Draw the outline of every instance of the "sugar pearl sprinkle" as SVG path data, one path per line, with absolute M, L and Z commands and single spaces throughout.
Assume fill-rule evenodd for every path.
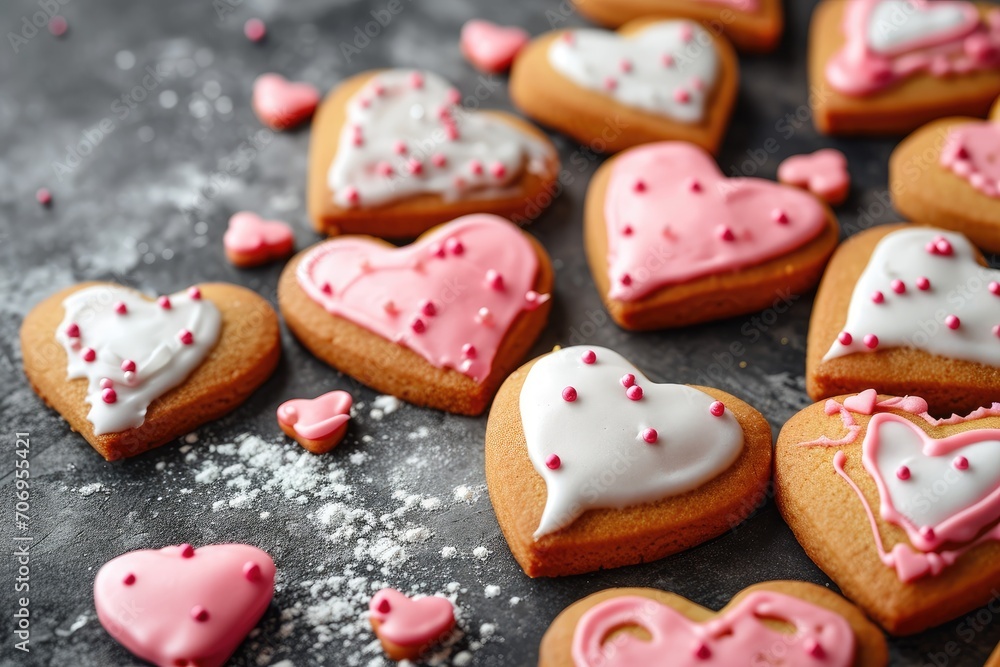
M 715 401 L 710 405 L 709 410 L 712 415 L 716 417 L 721 417 L 725 412 L 725 408 L 724 404 L 720 401 Z
M 641 436 L 644 441 L 649 444 L 655 444 L 658 440 L 658 434 L 656 430 L 652 428 L 647 428 L 642 431 Z
M 906 481 L 910 479 L 911 475 L 911 470 L 906 466 L 904 465 L 899 467 L 896 471 L 896 477 L 902 481 Z
M 577 400 L 578 396 L 577 390 L 573 386 L 568 386 L 563 389 L 561 394 L 564 401 L 569 402 L 574 402 Z
M 969 467 L 969 463 L 968 459 L 964 456 L 958 456 L 953 459 L 953 467 L 958 470 L 963 471 L 967 470 Z
M 558 470 L 561 466 L 561 460 L 559 456 L 555 454 L 550 454 L 546 459 L 545 464 L 548 468 L 552 470 Z
M 597 357 L 596 353 L 592 350 L 587 350 L 582 354 L 581 359 L 584 364 L 591 365 L 597 361 Z
M 629 386 L 626 391 L 626 395 L 630 400 L 637 401 L 642 399 L 643 395 L 643 391 L 641 387 L 637 385 Z

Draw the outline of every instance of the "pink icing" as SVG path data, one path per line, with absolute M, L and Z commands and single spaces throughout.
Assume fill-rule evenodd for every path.
M 320 101 L 320 92 L 309 83 L 292 82 L 277 74 L 261 74 L 255 81 L 253 87 L 252 104 L 255 112 L 262 123 L 274 129 L 282 130 L 296 126 L 311 117 Z
M 297 434 L 309 440 L 319 440 L 330 436 L 349 421 L 352 398 L 348 392 L 338 390 L 329 392 L 313 399 L 292 399 L 281 404 L 277 411 L 277 417 L 280 423 L 292 427 Z
M 910 0 L 906 4 L 893 0 L 849 0 L 844 17 L 843 29 L 845 44 L 826 65 L 826 78 L 833 88 L 846 95 L 863 96 L 876 93 L 914 74 L 925 73 L 940 77 L 1000 67 L 1000 14 L 993 10 L 987 22 L 982 21 L 978 10 L 973 3 L 948 0 L 929 2 L 925 0 Z M 872 14 L 880 4 L 895 1 L 906 14 L 916 12 L 925 15 L 917 18 L 926 20 L 925 27 L 916 31 L 915 37 L 880 52 L 871 45 L 870 25 Z M 934 26 L 933 13 L 957 10 L 964 16 L 959 24 Z
M 973 187 L 989 197 L 1000 198 L 1000 124 L 989 122 L 970 122 L 952 129 L 946 139 L 941 155 L 941 164 L 965 180 Z
M 397 590 L 386 588 L 377 592 L 370 601 L 369 608 L 371 618 L 379 622 L 378 635 L 390 643 L 405 647 L 418 647 L 441 640 L 454 627 L 454 608 L 451 602 L 444 597 L 434 596 L 412 599 Z
M 455 369 L 481 383 L 488 375 L 498 348 L 512 323 L 522 312 L 535 308 L 549 298 L 532 292 L 538 271 L 538 257 L 527 237 L 513 224 L 496 216 L 481 214 L 463 217 L 433 230 L 408 247 L 396 248 L 357 237 L 334 238 L 309 250 L 298 266 L 298 282 L 307 295 L 332 314 L 346 319 L 382 337 L 411 349 L 436 367 Z M 486 276 L 502 276 L 500 288 Z M 426 303 L 432 303 L 434 315 L 427 315 Z
M 686 142 L 663 142 L 632 149 L 615 159 L 605 197 L 604 212 L 608 233 L 609 297 L 624 301 L 635 301 L 664 286 L 689 281 L 708 275 L 734 271 L 779 257 L 804 245 L 820 234 L 828 221 L 823 207 L 809 193 L 758 178 L 725 178 L 707 152 Z M 775 211 L 780 211 L 785 222 L 776 221 Z
M 699 0 L 702 2 L 709 4 L 714 4 L 727 6 L 742 11 L 751 12 L 756 11 L 759 7 L 759 0 Z
M 201 667 L 219 667 L 224 664 L 265 612 L 273 595 L 275 566 L 268 554 L 252 546 L 239 544 L 218 544 L 192 550 L 188 545 L 130 552 L 108 562 L 99 570 L 94 583 L 95 604 L 100 622 L 110 634 L 136 656 L 162 667 L 197 664 Z
M 847 160 L 843 153 L 835 149 L 822 149 L 811 154 L 791 156 L 780 163 L 777 174 L 779 182 L 804 188 L 829 203 L 837 203 L 843 200 L 850 188 L 850 177 L 847 168 Z
M 698 623 L 672 608 L 645 597 L 623 596 L 609 599 L 588 610 L 579 620 L 573 637 L 572 654 L 576 667 L 621 667 L 667 665 L 674 667 L 754 664 L 823 665 L 827 667 L 847 667 L 854 663 L 856 638 L 848 622 L 833 612 L 795 597 L 771 591 L 754 591 L 746 596 L 735 606 L 709 621 Z M 777 619 L 795 626 L 795 634 L 786 634 L 764 625 L 763 619 Z M 652 637 L 647 641 L 626 632 L 609 639 L 614 630 L 637 625 Z
M 488 73 L 500 73 L 510 68 L 515 57 L 530 41 L 530 35 L 521 28 L 501 26 L 488 21 L 476 19 L 466 22 L 462 29 L 460 40 L 461 48 L 467 59 L 477 68 Z
M 292 229 L 288 224 L 280 221 L 264 220 L 255 213 L 244 211 L 234 214 L 230 219 L 223 240 L 225 250 L 243 255 L 259 256 L 263 260 L 278 256 L 286 255 L 292 251 L 294 240 Z

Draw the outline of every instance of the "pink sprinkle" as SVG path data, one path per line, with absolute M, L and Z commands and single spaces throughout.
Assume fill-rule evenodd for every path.
M 455 88 L 450 88 L 446 94 L 446 101 L 451 105 L 455 105 L 459 104 L 462 100 L 462 96 L 459 90 Z
M 561 460 L 559 456 L 555 454 L 550 454 L 546 459 L 545 464 L 549 469 L 554 470 L 561 468 Z
M 922 291 L 926 291 L 930 289 L 930 282 L 928 278 L 924 277 L 919 277 L 916 281 L 916 285 L 918 289 Z
M 398 154 L 402 155 L 406 154 L 408 149 L 406 143 L 401 140 L 396 140 L 393 145 L 393 151 Z
M 782 209 L 774 209 L 771 214 L 773 220 L 780 224 L 786 224 L 789 222 L 789 218 L 786 212 Z
M 688 91 L 682 88 L 677 88 L 674 92 L 673 96 L 675 101 L 682 104 L 687 104 L 690 100 L 690 95 Z
M 114 384 L 113 380 L 105 377 L 100 380 L 99 386 L 103 389 L 113 388 Z
M 703 91 L 705 88 L 705 82 L 699 77 L 695 76 L 690 79 L 690 85 L 696 90 Z
M 477 160 L 471 160 L 469 163 L 469 169 L 472 174 L 477 175 L 481 175 L 483 172 L 483 167 L 481 162 Z
M 566 43 L 571 45 L 575 43 L 575 35 L 571 32 L 567 31 L 561 35 L 561 39 Z
M 344 195 L 348 202 L 352 204 L 356 204 L 360 201 L 360 196 L 358 190 L 353 186 L 347 186 L 343 189 Z
M 633 69 L 633 65 L 631 61 L 627 59 L 623 58 L 619 64 L 619 69 L 624 73 L 630 73 Z
M 73 338 L 78 338 L 81 336 L 79 326 L 75 323 L 70 323 L 66 328 L 65 332 L 68 337 Z
M 609 76 L 604 79 L 604 88 L 609 91 L 614 91 L 617 87 L 617 80 L 613 77 Z
M 561 394 L 564 401 L 569 402 L 576 402 L 578 395 L 577 391 L 573 386 L 568 386 L 563 389 Z
M 853 338 L 851 334 L 845 331 L 843 331 L 838 335 L 838 339 L 841 344 L 845 346 L 851 345 Z
M 649 444 L 655 444 L 658 440 L 658 434 L 656 430 L 652 428 L 646 428 L 642 433 L 642 437 L 645 442 Z
M 878 347 L 879 341 L 876 335 L 872 334 L 868 334 L 864 336 L 863 342 L 867 348 L 874 349 Z
M 61 37 L 68 31 L 68 22 L 64 17 L 57 15 L 56 16 L 52 16 L 48 24 L 48 28 L 51 34 L 56 37 Z
M 423 88 L 424 84 L 424 78 L 421 72 L 413 72 L 410 76 L 409 81 L 410 85 L 415 89 L 419 89 Z
M 414 175 L 418 175 L 422 174 L 423 170 L 423 164 L 416 158 L 410 158 L 407 162 L 407 170 L 410 174 Z
M 1000 295 L 1000 283 L 995 281 L 991 281 L 988 286 L 990 292 L 995 295 Z
M 388 314 L 392 315 L 398 312 L 397 308 L 394 302 L 388 299 L 383 305 L 383 310 Z
M 424 321 L 420 318 L 416 318 L 411 322 L 411 327 L 414 332 L 419 334 L 425 332 L 426 328 Z
M 493 322 L 493 316 L 490 310 L 486 307 L 481 307 L 478 312 L 476 318 L 478 322 L 486 326 L 492 326 Z
M 117 396 L 115 390 L 111 388 L 107 388 L 102 390 L 101 396 L 104 403 L 109 404 L 114 404 L 117 400 Z
M 261 579 L 261 569 L 257 564 L 251 561 L 247 561 L 243 567 L 243 572 L 244 576 L 248 581 L 255 582 Z
M 421 312 L 425 315 L 429 317 L 434 317 L 437 313 L 437 309 L 435 305 L 432 301 L 429 300 L 424 302 L 421 308 Z
M 724 225 L 720 225 L 716 231 L 717 235 L 721 240 L 729 242 L 735 240 L 735 236 L 731 228 Z
M 125 372 L 134 372 L 136 369 L 136 365 L 134 361 L 127 359 L 122 362 L 121 366 L 121 370 Z
M 376 609 L 379 613 L 386 614 L 391 610 L 391 605 L 387 599 L 383 598 L 377 603 Z
M 486 274 L 486 282 L 490 288 L 498 291 L 503 290 L 504 286 L 502 274 L 493 269 L 489 269 Z
M 113 305 L 114 311 L 118 314 L 122 314 L 122 315 L 127 313 L 127 306 L 123 301 L 118 301 Z
M 879 291 L 875 291 L 871 297 L 872 302 L 876 304 L 880 304 L 884 303 L 885 298 L 883 292 Z
M 633 188 L 635 192 L 645 192 L 647 188 L 646 184 L 643 180 L 639 179 L 634 184 Z
M 133 386 L 137 381 L 136 373 L 133 371 L 126 371 L 124 374 L 124 378 L 126 385 Z
M 670 54 L 664 54 L 661 58 L 661 62 L 663 66 L 668 67 L 673 66 L 674 62 L 674 57 Z
M 456 125 L 452 123 L 445 126 L 446 136 L 450 141 L 454 141 L 459 139 L 459 133 Z
M 539 305 L 548 300 L 548 294 L 544 297 L 533 290 L 528 290 L 525 294 L 525 300 L 531 310 L 535 309 Z
M 40 204 L 44 206 L 49 206 L 51 203 L 53 198 L 51 193 L 48 189 L 43 187 L 44 188 L 39 188 L 36 192 L 36 201 Z
M 359 147 L 364 145 L 364 139 L 362 134 L 359 132 L 354 135 L 352 142 L 354 146 L 359 146 Z
M 391 176 L 393 173 L 393 169 L 390 163 L 384 161 L 380 161 L 376 166 L 376 173 L 381 176 Z
M 680 36 L 683 42 L 690 42 L 693 37 L 693 30 L 690 24 L 685 23 L 680 26 Z
M 582 354 L 581 359 L 584 364 L 591 365 L 595 363 L 597 359 L 596 353 L 592 350 L 587 350 Z
M 439 168 L 444 167 L 447 163 L 447 159 L 445 155 L 440 153 L 436 153 L 431 156 L 431 162 L 434 166 Z
M 470 359 L 475 359 L 477 355 L 477 350 L 474 345 L 470 344 L 465 344 L 462 348 L 462 354 L 463 358 Z
M 994 325 L 993 330 L 992 328 L 993 333 L 996 337 L 1000 337 L 1000 325 Z
M 890 283 L 891 288 L 895 293 L 900 294 L 905 293 L 906 289 L 905 283 L 902 280 L 896 279 Z
M 178 334 L 178 338 L 183 345 L 191 345 L 194 341 L 192 332 L 186 329 L 182 329 Z
M 920 529 L 920 532 L 924 539 L 928 541 L 934 541 L 936 538 L 936 533 L 931 527 L 927 526 Z
M 123 578 L 123 584 L 127 586 L 131 586 L 135 583 L 136 579 L 135 574 L 129 573 Z
M 632 387 L 635 383 L 635 377 L 632 373 L 627 373 L 620 378 L 620 382 L 622 386 L 626 389 Z
M 464 251 L 464 246 L 460 240 L 456 238 L 449 238 L 446 242 L 445 246 L 447 251 L 454 255 L 462 255 Z
M 632 279 L 630 274 L 626 273 L 620 277 L 620 281 L 622 285 L 627 286 L 625 287 L 632 285 Z
M 935 247 L 938 254 L 946 256 L 951 256 L 953 253 L 953 247 L 947 239 L 943 237 L 940 237 L 935 240 Z
M 712 415 L 716 417 L 720 417 L 724 414 L 725 410 L 724 404 L 720 401 L 714 401 L 710 406 L 709 410 Z
M 699 642 L 696 646 L 694 652 L 695 657 L 702 660 L 706 660 L 711 657 L 712 654 L 710 649 L 706 644 Z
M 180 546 L 180 554 L 183 559 L 192 558 L 195 554 L 194 548 L 189 544 L 185 543 Z
M 958 470 L 967 470 L 969 466 L 968 459 L 964 456 L 957 456 L 953 461 L 953 466 Z
M 507 170 L 504 164 L 500 162 L 495 162 L 491 165 L 490 170 L 491 174 L 496 178 L 503 178 L 506 176 Z
M 209 614 L 207 610 L 203 607 L 199 605 L 195 605 L 191 610 L 191 615 L 194 620 L 198 622 L 205 622 L 209 619 Z
M 159 297 L 157 302 L 160 307 L 166 310 L 172 309 L 172 305 L 168 296 L 164 296 Z
M 637 385 L 633 385 L 626 390 L 626 396 L 631 400 L 636 401 L 640 400 L 643 396 L 643 391 L 641 387 Z
M 196 301 L 201 300 L 202 296 L 201 290 L 197 286 L 193 286 L 188 289 L 188 294 L 191 299 Z
M 693 192 L 702 192 L 702 186 L 700 182 L 696 179 L 691 179 L 688 183 L 688 189 Z
M 254 42 L 259 42 L 264 39 L 267 33 L 266 24 L 261 20 L 256 18 L 252 18 L 247 20 L 244 26 L 244 33 L 247 38 Z
M 949 329 L 956 330 L 960 327 L 960 320 L 957 316 L 953 315 L 948 315 L 945 320 L 945 324 Z
M 631 236 L 633 233 L 633 228 L 629 225 L 626 224 L 622 229 L 622 234 L 625 236 Z
M 826 653 L 821 644 L 813 638 L 808 638 L 804 643 L 804 648 L 807 654 L 817 659 L 825 659 Z
M 82 359 L 86 362 L 93 362 L 96 358 L 96 351 L 92 348 L 86 348 L 81 352 Z
M 911 476 L 911 472 L 907 466 L 903 465 L 896 470 L 896 474 L 897 478 L 903 481 L 909 480 Z
M 332 295 L 333 291 L 331 284 L 328 282 L 324 282 L 321 286 L 321 291 L 327 295 Z

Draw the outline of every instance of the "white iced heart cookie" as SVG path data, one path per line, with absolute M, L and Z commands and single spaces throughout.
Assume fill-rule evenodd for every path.
M 95 286 L 71 294 L 63 303 L 65 316 L 54 335 L 67 351 L 67 379 L 86 378 L 88 383 L 86 402 L 91 406 L 87 418 L 92 423 L 95 435 L 115 433 L 142 425 L 151 402 L 184 381 L 203 361 L 220 338 L 221 312 L 209 301 L 202 298 L 198 287 L 150 302 L 134 291 L 119 287 Z
M 567 526 L 586 510 L 598 508 L 622 508 L 680 494 L 704 484 L 730 467 L 743 450 L 744 435 L 738 420 L 710 395 L 685 385 L 653 383 L 619 354 L 604 348 L 568 347 L 543 357 L 531 367 L 520 393 L 520 412 L 530 461 L 546 483 L 547 501 L 534 537 L 538 539 Z
M 958 32 L 971 30 L 979 22 L 979 13 L 973 4 L 965 2 L 950 2 L 916 3 L 909 0 L 882 0 L 872 6 L 868 19 L 867 41 L 870 47 L 878 53 L 892 55 L 907 50 L 929 46 L 938 41 L 950 39 Z
M 705 117 L 705 106 L 712 94 L 720 67 L 720 60 L 711 37 L 696 21 L 658 21 L 636 33 L 624 37 L 612 32 L 589 29 L 568 31 L 552 43 L 548 51 L 549 62 L 555 70 L 581 87 L 603 92 L 623 104 L 664 116 L 683 123 L 699 123 Z

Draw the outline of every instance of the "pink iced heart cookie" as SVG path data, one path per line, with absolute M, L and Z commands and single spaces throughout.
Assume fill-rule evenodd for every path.
M 548 259 L 539 245 L 510 223 L 495 216 L 473 214 L 432 230 L 413 244 L 399 248 L 365 237 L 342 237 L 317 245 L 296 257 L 286 268 L 279 285 L 279 302 L 291 329 L 312 351 L 332 365 L 380 390 L 416 403 L 461 413 L 478 414 L 505 375 L 520 360 L 543 325 L 547 314 L 551 275 Z
M 195 549 L 185 544 L 156 550 L 143 550 L 127 553 L 108 562 L 99 570 L 94 583 L 95 604 L 100 622 L 111 635 L 135 655 L 160 667 L 195 665 L 199 667 L 222 667 L 265 612 L 273 596 L 275 567 L 269 555 L 256 547 L 240 544 L 210 545 Z
M 370 620 L 376 634 L 379 638 L 387 655 L 394 660 L 413 660 L 427 648 L 445 638 L 455 624 L 454 605 L 445 597 L 431 596 L 413 599 L 394 589 L 384 588 L 375 594 L 369 604 Z
M 283 130 L 293 128 L 311 117 L 320 101 L 319 91 L 309 83 L 292 82 L 277 74 L 270 73 L 259 76 L 254 82 L 252 103 L 254 110 L 261 122 L 275 130 Z
M 460 44 L 463 54 L 476 68 L 488 73 L 502 73 L 509 69 L 517 54 L 530 40 L 529 34 L 521 28 L 500 26 L 487 20 L 469 20 L 463 27 L 461 33 Z
M 849 191 L 850 181 L 846 158 L 842 152 L 834 149 L 822 149 L 811 154 L 791 156 L 780 163 L 777 174 L 778 180 L 782 183 L 806 189 L 829 204 L 836 205 L 844 201 Z
M 312 453 L 321 454 L 331 450 L 340 442 L 346 432 L 352 404 L 352 397 L 348 392 L 338 390 L 329 392 L 313 399 L 295 399 L 283 402 L 277 411 L 277 418 L 282 431 Z
M 286 257 L 293 251 L 294 237 L 291 227 L 286 223 L 279 221 L 264 220 L 255 213 L 244 211 L 235 214 L 230 218 L 228 227 L 223 239 L 226 255 L 230 262 L 240 267 L 252 267 Z
M 804 582 L 774 581 L 755 585 L 739 593 L 717 614 L 677 595 L 649 588 L 624 588 L 603 590 L 571 605 L 556 618 L 542 640 L 539 665 L 543 667 L 701 667 L 747 665 L 772 665 L 840 667 L 881 667 L 888 663 L 887 647 L 880 631 L 854 606 L 833 592 Z
M 643 329 L 675 326 L 744 313 L 772 306 L 775 292 L 800 293 L 814 284 L 836 243 L 837 221 L 825 205 L 799 189 L 756 178 L 726 178 L 706 152 L 690 143 L 666 142 L 633 148 L 604 164 L 591 184 L 586 207 L 586 243 L 592 270 L 611 314 L 624 328 Z

